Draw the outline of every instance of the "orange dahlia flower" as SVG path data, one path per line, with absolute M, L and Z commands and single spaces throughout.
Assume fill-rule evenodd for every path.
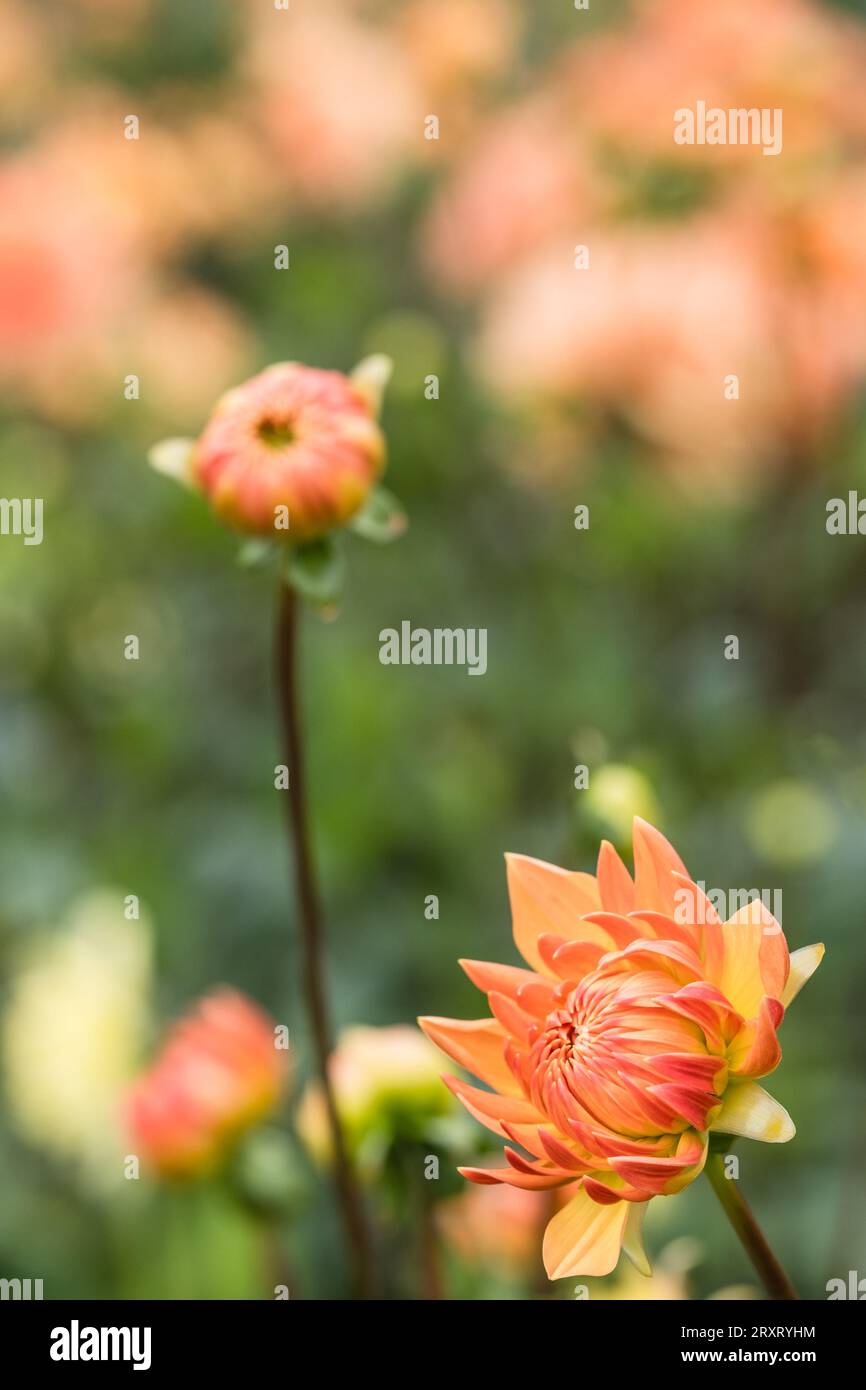
M 547 1225 L 542 1250 L 548 1277 L 605 1275 L 614 1269 L 623 1248 L 640 1270 L 650 1273 L 640 1231 L 648 1200 L 682 1190 L 702 1172 L 712 1130 L 780 1143 L 795 1134 L 789 1114 L 755 1080 L 774 1070 L 782 1056 L 776 1034 L 786 1008 L 822 960 L 823 945 L 808 946 L 790 955 L 780 926 L 760 901 L 748 903 L 724 923 L 667 840 L 649 824 L 634 820 L 634 880 L 611 844 L 602 843 L 596 876 L 566 870 L 523 856 L 506 856 L 515 941 L 531 969 L 474 961 L 460 962 L 472 981 L 487 994 L 493 1017 L 474 1021 L 421 1018 L 423 1031 L 451 1058 L 493 1089 L 484 1090 L 453 1077 L 443 1078 L 471 1114 L 492 1131 L 519 1145 L 530 1157 L 506 1146 L 507 1167 L 460 1169 L 474 1183 L 506 1183 L 532 1190 L 574 1186 L 573 1195 Z
M 273 1024 L 265 1013 L 240 993 L 224 987 L 208 995 L 174 1027 L 154 1064 L 135 1084 L 127 1102 L 128 1127 L 138 1151 L 164 1176 L 198 1176 L 214 1169 L 231 1141 L 275 1106 L 285 1075 L 284 1053 L 277 1051 Z
M 314 540 L 345 524 L 359 511 L 385 467 L 385 442 L 376 418 L 391 365 L 387 358 L 376 356 L 367 359 L 349 376 L 292 362 L 277 363 L 222 396 L 198 441 L 167 440 L 150 451 L 153 466 L 202 491 L 221 520 L 243 533 L 296 544 Z

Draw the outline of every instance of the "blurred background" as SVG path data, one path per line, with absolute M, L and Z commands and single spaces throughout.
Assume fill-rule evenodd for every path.
M 418 1012 L 473 1017 L 485 1010 L 456 957 L 513 961 L 502 854 L 509 849 L 588 869 L 604 834 L 626 851 L 634 811 L 656 822 L 707 886 L 781 890 L 791 948 L 825 939 L 828 958 L 783 1029 L 784 1061 L 771 1086 L 799 1126 L 790 1146 L 738 1145 L 744 1190 L 804 1297 L 862 1267 L 866 1242 L 863 852 L 866 829 L 866 542 L 826 533 L 827 501 L 866 487 L 866 25 L 861 7 L 802 0 L 523 5 L 510 0 L 293 0 L 288 12 L 265 0 L 0 0 L 0 464 L 3 496 L 44 498 L 44 544 L 0 537 L 0 1084 L 0 1276 L 43 1278 L 46 1298 L 345 1296 L 349 1286 L 316 1117 L 280 804 L 271 674 L 272 583 L 235 565 L 237 545 L 197 501 L 146 468 L 146 449 L 165 435 L 197 434 L 219 393 L 275 359 L 348 369 L 367 352 L 387 351 L 397 364 L 384 415 L 392 486 L 412 517 L 408 535 L 385 550 L 350 541 L 350 582 L 337 622 L 307 621 L 305 691 L 316 846 L 326 899 L 333 1012 L 338 1030 L 409 1025 Z M 543 1196 L 466 1186 L 453 1170 L 488 1141 L 429 1076 L 440 1066 L 404 1031 L 345 1038 L 356 1080 L 350 1125 L 376 1234 L 380 1289 L 387 1297 L 574 1298 L 573 1281 L 548 1285 L 540 1263 Z M 281 1100 L 220 1173 L 181 1183 L 125 1176 L 124 1095 L 174 1019 L 221 982 L 242 990 L 290 1030 L 292 1067 Z M 703 1181 L 650 1210 L 651 1284 L 621 1267 L 591 1297 L 750 1296 L 751 1270 Z M 709 105 L 783 108 L 784 151 L 674 145 L 671 113 L 702 98 Z M 379 631 L 413 625 L 488 628 L 488 673 L 379 665 Z

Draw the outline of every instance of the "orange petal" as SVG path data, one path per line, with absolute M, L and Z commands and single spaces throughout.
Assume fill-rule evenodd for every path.
M 603 911 L 589 914 L 586 920 L 602 927 L 608 933 L 613 949 L 620 950 L 636 940 L 649 938 L 652 934 L 636 915 L 628 917 L 608 911 Z
M 546 1190 L 574 1182 L 574 1175 L 548 1177 L 519 1172 L 513 1168 L 497 1169 L 484 1169 L 476 1167 L 459 1167 L 458 1172 L 470 1181 L 480 1184 L 504 1183 L 525 1190 Z
M 538 1017 L 545 1017 L 553 1007 L 553 997 L 556 986 L 549 978 L 525 969 L 491 962 L 461 959 L 459 964 L 473 984 L 489 996 L 494 991 L 505 995 L 530 1013 Z
M 695 933 L 708 979 L 717 981 L 721 972 L 724 950 L 721 920 L 714 906 L 704 891 L 686 875 L 674 873 L 676 908 L 675 919 Z
M 589 1197 L 600 1205 L 609 1205 L 621 1201 L 625 1201 L 629 1203 L 645 1203 L 655 1194 L 640 1190 L 625 1183 L 615 1175 L 612 1180 L 616 1187 L 592 1177 L 585 1178 L 583 1185 L 584 1189 Z
M 511 904 L 514 938 L 523 957 L 535 968 L 547 972 L 547 968 L 537 948 L 538 937 L 545 933 L 557 934 L 568 940 L 589 940 L 605 946 L 607 939 L 598 927 L 582 924 L 584 914 L 599 910 L 601 905 L 598 886 L 594 877 L 583 872 L 571 872 L 535 859 L 520 855 L 508 854 L 506 858 L 509 895 Z
M 558 1168 L 581 1173 L 589 1171 L 589 1166 L 583 1162 L 560 1140 L 544 1128 L 539 1128 L 538 1135 L 541 1145 L 548 1157 Z
M 541 938 L 546 959 L 549 959 L 552 967 L 558 975 L 564 979 L 577 982 L 597 966 L 606 948 L 591 942 L 567 942 L 559 945 L 548 958 L 545 947 L 547 940 L 561 940 L 561 938 Z
M 628 1203 L 622 1202 L 601 1206 L 581 1190 L 550 1221 L 544 1234 L 543 1257 L 546 1271 L 550 1280 L 571 1276 L 602 1276 L 611 1272 L 618 1262 L 628 1211 Z
M 676 904 L 675 892 L 677 885 L 670 875 L 678 873 L 688 876 L 687 870 L 676 852 L 663 835 L 651 825 L 639 817 L 635 817 L 633 829 L 633 843 L 635 870 L 635 903 L 638 908 L 659 911 L 669 916 L 674 916 Z
M 496 1092 L 484 1091 L 450 1075 L 445 1075 L 442 1079 L 471 1115 L 488 1129 L 504 1138 L 509 1137 L 503 1122 L 533 1125 L 538 1125 L 543 1118 L 528 1101 L 512 1096 L 503 1096 Z
M 632 918 L 641 920 L 650 927 L 655 938 L 659 940 L 671 940 L 676 941 L 694 951 L 699 948 L 699 940 L 695 934 L 695 929 L 690 926 L 680 924 L 675 919 L 658 912 L 641 910 L 632 914 Z
M 650 1088 L 653 1094 L 665 1103 L 680 1117 L 699 1130 L 706 1129 L 709 1119 L 720 1110 L 721 1098 L 713 1091 L 700 1092 L 689 1086 L 664 1083 Z
M 719 1073 L 725 1070 L 725 1058 L 695 1053 L 668 1053 L 655 1055 L 649 1059 L 651 1065 L 664 1079 L 704 1090 L 716 1090 L 719 1094 L 724 1084 L 724 1078 L 719 1078 Z
M 492 1013 L 510 1037 L 523 1044 L 532 1044 L 531 1029 L 538 1033 L 539 1025 L 533 1017 L 522 1009 L 506 995 L 492 990 L 488 997 Z
M 612 1156 L 609 1165 L 618 1174 L 635 1186 L 653 1194 L 669 1194 L 679 1191 L 697 1177 L 704 1165 L 707 1149 L 706 1138 L 687 1130 L 680 1138 L 675 1156 L 669 1157 L 658 1157 Z
M 557 1006 L 557 986 L 551 981 L 535 977 L 531 982 L 520 986 L 517 992 L 516 1001 L 521 1007 L 537 1018 L 543 1019 Z
M 514 998 L 521 985 L 535 981 L 539 978 L 534 972 L 525 969 L 492 962 L 479 961 L 468 959 L 459 959 L 459 964 L 473 984 L 485 994 L 495 989 Z
M 522 1096 L 521 1089 L 505 1058 L 504 1050 L 507 1038 L 499 1023 L 494 1019 L 470 1020 L 456 1020 L 434 1017 L 418 1018 L 418 1023 L 429 1039 L 454 1061 L 505 1095 Z
M 624 915 L 635 909 L 635 888 L 632 878 L 613 845 L 609 841 L 603 840 L 600 848 L 597 866 L 597 878 L 602 905 L 605 910 Z
M 746 1077 L 760 1077 L 771 1073 L 779 1063 L 782 1055 L 776 1031 L 784 1015 L 784 1006 L 776 999 L 765 996 L 761 1002 L 757 1019 L 744 1024 L 734 1039 L 729 1050 L 729 1062 L 732 1073 Z
M 619 953 L 619 958 L 626 962 L 643 964 L 651 969 L 663 968 L 673 976 L 679 984 L 694 983 L 702 979 L 700 962 L 692 949 L 676 941 L 650 940 L 641 939 L 632 942 Z

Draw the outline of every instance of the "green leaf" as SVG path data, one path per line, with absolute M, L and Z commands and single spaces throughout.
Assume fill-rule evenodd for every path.
M 287 553 L 283 577 L 303 596 L 318 605 L 333 605 L 339 600 L 343 588 L 345 572 L 345 559 L 337 539 L 330 535 L 317 540 L 291 549 Z
M 275 555 L 277 548 L 274 542 L 257 538 L 246 541 L 242 544 L 237 554 L 237 562 L 240 567 L 246 569 L 254 569 L 263 566 Z
M 399 537 L 407 529 L 408 519 L 398 499 L 384 487 L 375 487 L 371 491 L 362 507 L 349 522 L 350 529 L 364 538 L 377 543 L 387 543 Z

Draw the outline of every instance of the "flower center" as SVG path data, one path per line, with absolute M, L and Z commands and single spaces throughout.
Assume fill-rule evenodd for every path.
M 639 974 L 601 970 L 586 976 L 547 1017 L 532 1049 L 530 1090 L 533 1102 L 567 1131 L 569 1115 L 597 1120 L 612 1129 L 635 1135 L 660 1132 L 654 1119 L 640 1110 L 640 1090 L 665 1079 L 653 1066 L 653 1055 L 669 1053 L 705 1055 L 705 1044 L 697 1027 L 671 1012 L 660 999 L 671 986 L 670 978 L 659 972 L 643 971 Z
M 288 420 L 267 416 L 258 422 L 256 429 L 257 438 L 270 448 L 281 449 L 290 445 L 295 442 L 296 434 L 292 425 Z

